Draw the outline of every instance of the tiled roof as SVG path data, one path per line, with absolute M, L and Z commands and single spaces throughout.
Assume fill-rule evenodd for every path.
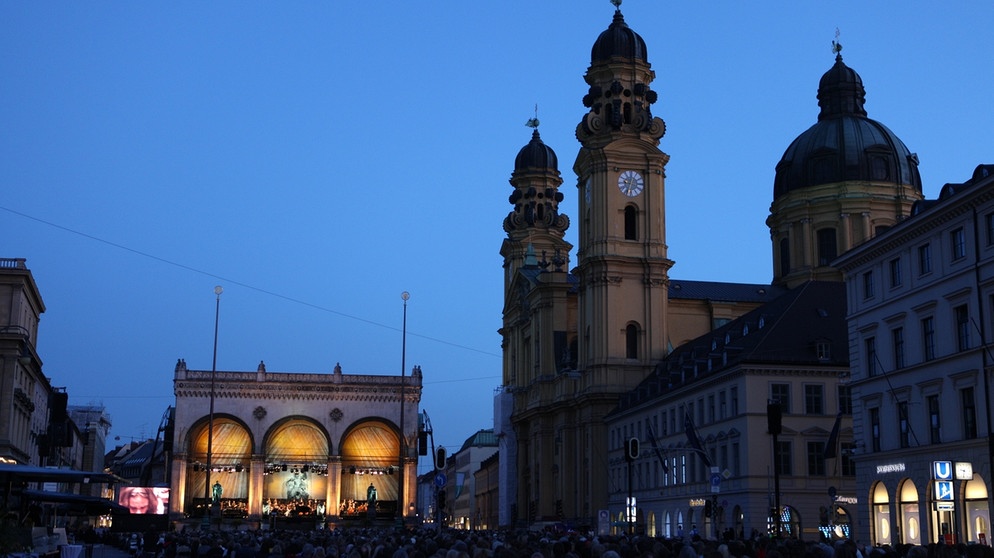
M 787 291 L 782 287 L 765 284 L 731 283 L 723 282 L 694 281 L 671 279 L 668 292 L 671 299 L 709 300 L 735 302 L 770 302 Z
M 673 350 L 637 388 L 621 399 L 619 409 L 627 408 L 677 387 L 706 379 L 726 369 L 743 364 L 767 364 L 809 366 L 848 366 L 849 357 L 845 286 L 842 282 L 812 281 L 786 291 L 774 300 L 724 325 Z

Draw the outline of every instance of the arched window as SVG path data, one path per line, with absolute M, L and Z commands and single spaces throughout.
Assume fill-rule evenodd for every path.
M 637 325 L 629 324 L 626 328 L 626 358 L 633 359 L 638 358 L 638 337 L 639 333 Z
M 838 253 L 836 234 L 836 229 L 832 228 L 824 228 L 817 231 L 818 253 L 818 264 L 821 266 L 827 266 L 837 257 Z
M 780 240 L 779 247 L 779 251 L 780 273 L 781 277 L 788 275 L 790 271 L 790 246 L 789 237 L 785 237 Z
M 624 214 L 624 232 L 626 240 L 638 240 L 638 212 L 636 207 L 630 205 L 625 207 Z

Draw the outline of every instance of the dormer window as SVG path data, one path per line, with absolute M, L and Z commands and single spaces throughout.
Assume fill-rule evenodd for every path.
M 819 361 L 829 361 L 831 358 L 831 346 L 829 342 L 824 341 L 820 341 L 816 343 L 816 356 Z

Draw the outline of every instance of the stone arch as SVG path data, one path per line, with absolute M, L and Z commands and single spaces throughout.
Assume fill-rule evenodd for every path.
M 213 433 L 208 444 L 211 421 L 207 416 L 192 425 L 184 442 L 189 464 L 186 470 L 186 491 L 187 509 L 203 507 L 209 499 L 207 492 L 208 475 L 212 484 L 220 483 L 222 487 L 222 505 L 241 507 L 247 502 L 251 459 L 254 442 L 251 430 L 240 418 L 225 414 L 215 414 L 212 427 Z M 208 472 L 208 445 L 210 445 L 210 476 Z
M 366 502 L 370 484 L 375 488 L 378 512 L 385 512 L 391 505 L 395 506 L 398 495 L 400 444 L 398 429 L 392 422 L 377 417 L 355 423 L 349 427 L 343 435 L 339 445 L 342 467 L 341 497 L 346 507 L 353 505 L 360 506 Z
M 265 480 L 263 484 L 263 512 L 289 516 L 312 513 L 326 509 L 326 498 L 328 486 L 328 464 L 331 447 L 330 437 L 321 424 L 306 416 L 288 416 L 275 423 L 264 435 Z

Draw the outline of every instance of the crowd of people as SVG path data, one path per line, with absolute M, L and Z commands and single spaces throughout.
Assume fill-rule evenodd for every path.
M 159 558 L 994 558 L 994 551 L 990 546 L 977 544 L 888 545 L 875 547 L 861 545 L 851 540 L 829 541 L 776 540 L 758 535 L 745 539 L 706 540 L 697 535 L 675 538 L 636 536 L 594 536 L 589 534 L 516 531 L 473 531 L 395 528 L 350 528 L 345 529 L 304 531 L 282 530 L 238 531 L 204 531 L 187 529 L 181 532 L 145 535 L 144 556 Z M 153 548 L 147 541 L 157 540 Z

